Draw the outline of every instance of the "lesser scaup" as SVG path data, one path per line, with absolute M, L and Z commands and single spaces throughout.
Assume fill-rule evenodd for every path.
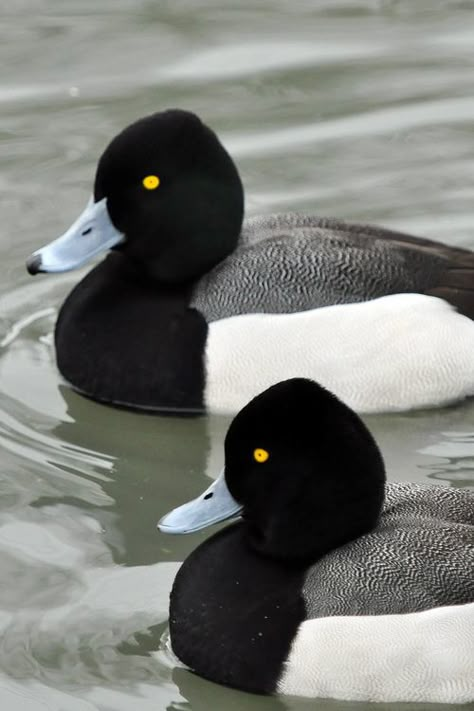
M 375 303 L 367 313 L 370 333 L 354 324 L 349 334 L 342 333 L 333 353 L 325 359 L 324 344 L 344 317 L 344 303 L 365 301 L 400 292 L 415 292 L 442 297 L 468 316 L 474 316 L 474 255 L 469 251 L 379 228 L 296 214 L 252 218 L 243 224 L 244 200 L 242 184 L 235 165 L 213 131 L 190 111 L 170 110 L 150 115 L 128 126 L 113 139 L 99 159 L 92 198 L 83 214 L 62 237 L 31 255 L 26 264 L 30 273 L 72 270 L 107 248 L 113 250 L 70 292 L 59 313 L 54 337 L 59 370 L 76 390 L 98 401 L 143 409 L 164 411 L 238 409 L 243 401 L 229 392 L 249 394 L 245 388 L 247 364 L 230 378 L 221 378 L 234 351 L 245 352 L 247 343 L 258 340 L 258 356 L 253 350 L 252 365 L 276 382 L 282 377 L 278 369 L 273 373 L 274 341 L 291 369 L 284 374 L 313 377 L 333 388 L 344 399 L 344 377 L 326 377 L 344 370 L 345 359 L 357 353 L 350 366 L 367 371 L 378 348 L 388 348 L 385 342 L 371 347 L 375 324 L 389 315 Z M 474 335 L 451 349 L 460 359 L 454 361 L 446 398 L 431 388 L 432 377 L 423 379 L 423 398 L 400 397 L 390 387 L 381 399 L 379 383 L 369 384 L 369 410 L 435 405 L 471 394 L 474 384 L 474 373 L 470 372 L 468 385 L 457 380 Z M 270 320 L 273 342 L 266 344 L 244 320 L 232 324 L 232 339 L 222 321 L 242 314 L 281 314 Z M 413 332 L 395 303 L 388 325 L 395 353 L 409 351 Z M 460 316 L 426 299 L 414 303 L 423 321 L 423 308 L 439 310 L 440 323 L 471 333 Z M 425 354 L 415 347 L 400 367 L 408 380 L 417 378 Z M 440 349 L 437 344 L 435 380 L 439 381 L 451 360 L 449 340 Z M 303 327 L 306 331 L 298 355 L 291 344 L 300 323 L 291 316 L 305 312 Z M 328 319 L 320 314 L 321 306 L 341 305 Z M 435 340 L 436 326 L 423 336 L 427 344 Z M 350 310 L 348 319 L 358 321 L 358 311 Z M 251 396 L 269 383 L 263 380 Z M 217 350 L 224 358 L 216 361 Z
M 307 379 L 291 379 L 270 387 L 244 407 L 232 421 L 225 439 L 225 468 L 220 478 L 202 496 L 164 516 L 158 527 L 165 533 L 188 533 L 241 513 L 243 519 L 219 531 L 190 554 L 177 574 L 170 599 L 170 638 L 174 655 L 193 671 L 215 682 L 258 693 L 283 693 L 357 700 L 385 701 L 474 702 L 474 493 L 468 490 L 403 483 L 386 483 L 383 458 L 371 434 L 358 416 L 326 389 Z

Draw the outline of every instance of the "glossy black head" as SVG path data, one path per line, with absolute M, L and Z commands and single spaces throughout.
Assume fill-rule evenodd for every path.
M 236 167 L 212 130 L 205 126 L 195 114 L 180 110 L 168 110 L 145 117 L 129 126 L 113 139 L 100 158 L 95 179 L 94 196 L 96 202 L 105 197 L 110 218 L 117 229 L 125 234 L 127 240 L 117 248 L 141 263 L 141 267 L 159 281 L 177 283 L 199 277 L 233 251 L 240 232 L 243 216 L 243 189 Z
M 273 386 L 255 398 L 239 412 L 229 427 L 225 442 L 225 477 L 230 492 L 243 507 L 244 524 L 250 546 L 266 555 L 289 560 L 314 560 L 329 551 L 371 530 L 376 523 L 383 504 L 385 475 L 383 459 L 373 437 L 359 417 L 332 394 L 316 383 L 305 379 L 291 379 Z

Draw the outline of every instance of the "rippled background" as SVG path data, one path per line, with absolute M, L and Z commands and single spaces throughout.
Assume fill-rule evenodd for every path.
M 149 112 L 172 106 L 192 109 L 217 130 L 236 159 L 246 185 L 248 214 L 295 210 L 383 224 L 474 248 L 474 2 L 425 0 L 257 0 L 232 3 L 221 0 L 149 0 L 9 0 L 0 14 L 0 245 L 2 260 L 0 311 L 0 708 L 10 711 L 139 711 L 226 709 L 344 710 L 348 704 L 253 697 L 218 687 L 172 666 L 165 653 L 150 657 L 166 630 L 168 592 L 179 562 L 205 535 L 170 539 L 156 533 L 155 522 L 169 508 L 198 493 L 222 464 L 221 442 L 229 421 L 217 417 L 188 420 L 160 418 L 114 410 L 80 398 L 62 384 L 53 364 L 52 331 L 57 307 L 81 274 L 29 277 L 24 268 L 24 257 L 66 229 L 88 200 L 97 158 L 111 137 L 129 122 Z M 462 486 L 474 486 L 474 402 L 436 411 L 366 418 L 386 456 L 390 478 Z

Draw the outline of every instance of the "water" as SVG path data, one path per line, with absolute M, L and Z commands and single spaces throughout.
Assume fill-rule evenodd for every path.
M 229 421 L 224 418 L 170 419 L 113 410 L 80 398 L 61 382 L 54 365 L 51 336 L 57 307 L 81 274 L 29 277 L 24 268 L 25 256 L 67 228 L 88 200 L 97 157 L 113 134 L 140 115 L 173 105 L 194 110 L 217 130 L 236 159 L 246 185 L 248 215 L 290 209 L 383 224 L 473 248 L 474 128 L 474 2 L 422 0 L 333 0 L 193 1 L 81 0 L 13 0 L 2 11 L 0 53 L 0 165 L 2 281 L 0 285 L 0 553 L 0 708 L 12 711 L 93 711 L 237 709 L 345 710 L 354 706 L 335 702 L 252 697 L 208 683 L 172 665 L 163 651 L 158 660 L 148 656 L 166 631 L 167 595 L 178 564 L 207 534 L 171 539 L 156 533 L 155 522 L 166 510 L 197 494 L 222 467 L 222 439 Z M 474 486 L 474 401 L 438 411 L 366 418 L 382 447 L 392 480 L 428 481 L 457 486 Z

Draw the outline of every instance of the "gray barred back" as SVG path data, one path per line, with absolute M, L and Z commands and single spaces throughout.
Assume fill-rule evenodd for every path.
M 246 313 L 289 313 L 308 310 L 334 304 L 365 301 L 392 293 L 417 292 L 441 296 L 470 317 L 474 317 L 474 254 L 468 251 L 377 227 L 290 213 L 250 219 L 244 225 L 236 250 L 212 270 L 201 278 L 195 288 L 191 304 L 210 321 Z
M 335 615 L 396 614 L 423 610 L 439 606 L 474 602 L 474 491 L 404 483 L 387 484 L 385 505 L 379 524 L 373 531 L 338 549 L 323 558 L 308 571 L 303 589 L 307 619 Z

